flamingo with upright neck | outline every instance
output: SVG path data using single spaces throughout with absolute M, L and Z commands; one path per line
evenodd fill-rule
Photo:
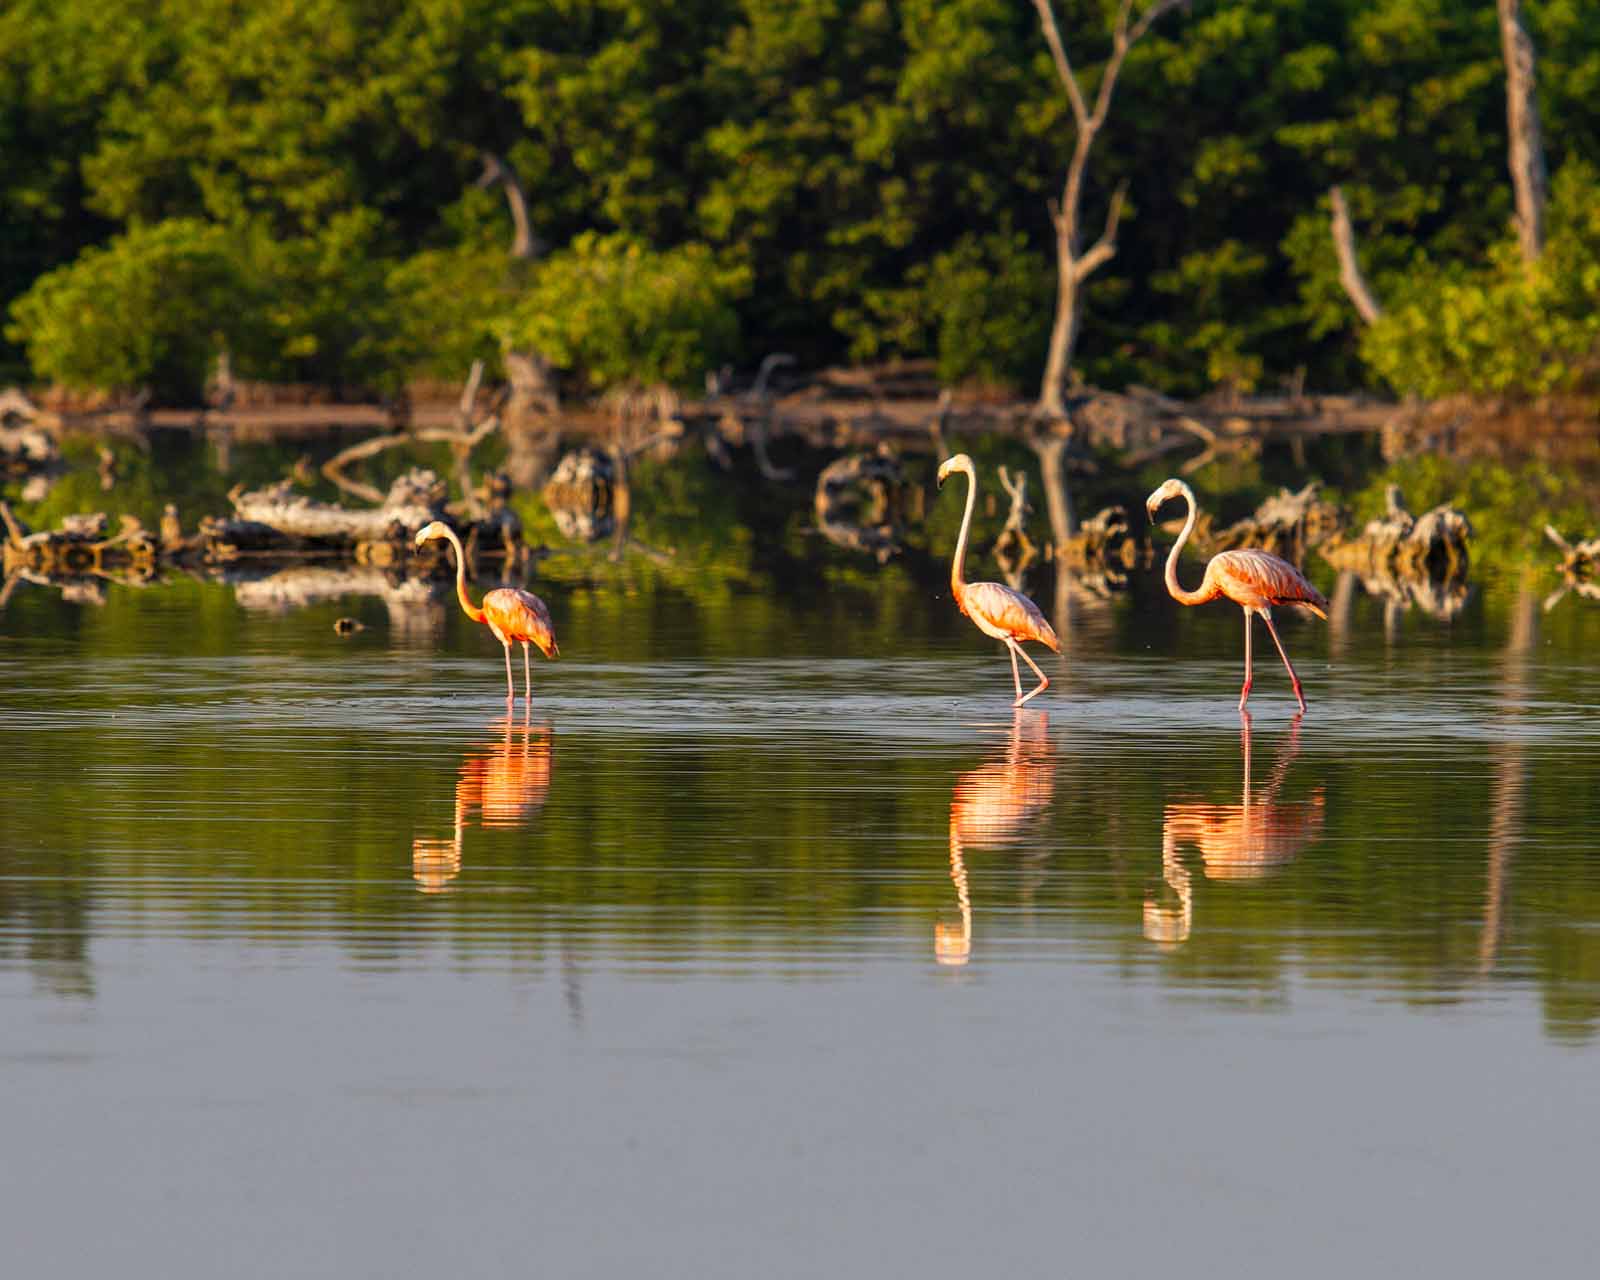
M 1014 706 L 1020 706 L 1048 688 L 1049 679 L 1020 646 L 1020 642 L 1036 640 L 1059 654 L 1060 646 L 1056 634 L 1037 606 L 1021 593 L 1001 584 L 990 582 L 966 583 L 963 568 L 970 525 L 975 505 L 976 483 L 974 466 L 968 454 L 957 454 L 946 460 L 939 469 L 938 481 L 941 486 L 949 473 L 960 472 L 968 478 L 968 490 L 965 511 L 954 554 L 951 575 L 952 593 L 962 613 L 969 617 L 983 633 L 1003 641 L 1010 652 L 1016 698 Z M 1017 657 L 1020 653 L 1041 682 L 1025 696 L 1022 692 Z
M 1198 513 L 1194 493 L 1185 482 L 1171 477 L 1148 496 L 1146 506 L 1151 521 L 1164 502 L 1179 496 L 1189 505 L 1186 522 L 1165 563 L 1165 583 L 1171 597 L 1185 605 L 1199 605 L 1223 595 L 1244 609 L 1245 645 L 1245 674 L 1238 707 L 1243 714 L 1252 685 L 1252 614 L 1262 617 L 1289 673 L 1300 712 L 1307 710 L 1302 687 L 1275 628 L 1270 611 L 1274 605 L 1300 605 L 1326 620 L 1327 601 L 1294 565 L 1279 557 L 1260 550 L 1244 549 L 1220 552 L 1208 562 L 1199 589 L 1187 592 L 1177 581 L 1177 563 L 1181 550 L 1194 528 Z
M 442 521 L 433 521 L 418 531 L 415 541 L 418 547 L 430 539 L 441 538 L 447 540 L 454 550 L 456 562 L 456 593 L 462 609 L 471 620 L 485 623 L 504 647 L 508 704 L 515 699 L 510 657 L 512 643 L 521 642 L 524 654 L 526 698 L 531 702 L 531 670 L 529 644 L 536 645 L 547 658 L 556 659 L 559 652 L 549 611 L 544 602 L 531 592 L 515 588 L 499 588 L 484 594 L 482 607 L 473 605 L 466 592 L 466 570 L 464 549 L 456 533 Z

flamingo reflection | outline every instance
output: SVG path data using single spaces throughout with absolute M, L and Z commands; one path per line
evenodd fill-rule
M 998 758 L 959 776 L 954 787 L 949 818 L 949 853 L 951 878 L 955 887 L 960 924 L 935 923 L 934 954 L 939 964 L 964 965 L 970 957 L 972 929 L 971 901 L 964 853 L 967 848 L 991 849 L 1011 844 L 1024 836 L 1030 823 L 1051 803 L 1054 789 L 1054 748 L 1049 738 L 1047 714 L 1015 711 L 1006 747 Z
M 1208 880 L 1244 880 L 1262 878 L 1292 859 L 1320 836 L 1324 821 L 1324 795 L 1319 786 L 1306 801 L 1283 803 L 1275 799 L 1297 752 L 1301 715 L 1293 716 L 1288 736 L 1278 751 L 1270 777 L 1260 796 L 1251 797 L 1251 716 L 1241 712 L 1241 742 L 1243 761 L 1243 794 L 1240 804 L 1185 802 L 1166 805 L 1163 823 L 1162 876 L 1177 899 L 1176 907 L 1147 896 L 1143 910 L 1143 929 L 1147 939 L 1171 947 L 1187 940 L 1192 924 L 1193 894 L 1191 875 L 1178 852 L 1184 844 L 1198 847 Z
M 464 757 L 456 783 L 453 835 L 444 838 L 418 837 L 413 840 L 413 875 L 422 893 L 445 892 L 461 870 L 463 834 L 474 818 L 484 829 L 507 829 L 526 825 L 538 814 L 548 794 L 552 773 L 551 735 L 548 725 L 530 725 L 526 711 L 520 723 L 510 716 L 503 719 L 503 737 L 474 745 Z

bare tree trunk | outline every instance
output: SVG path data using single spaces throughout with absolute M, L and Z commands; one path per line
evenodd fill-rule
M 1052 202 L 1051 213 L 1056 235 L 1058 283 L 1055 315 L 1038 405 L 1039 416 L 1058 420 L 1065 417 L 1064 391 L 1080 330 L 1082 284 L 1115 253 L 1116 238 L 1125 192 L 1120 188 L 1113 197 L 1101 235 L 1086 252 L 1082 250 L 1081 205 L 1090 154 L 1097 135 L 1105 124 L 1115 84 L 1129 49 L 1147 32 L 1152 23 L 1183 0 L 1152 0 L 1136 20 L 1132 19 L 1135 0 L 1119 0 L 1113 33 L 1112 53 L 1103 68 L 1092 109 L 1085 97 L 1062 40 L 1051 0 L 1033 0 L 1058 74 L 1067 93 L 1077 128 L 1077 136 L 1059 201 Z
M 548 361 L 537 351 L 504 350 L 503 360 L 511 390 L 505 407 L 503 429 L 508 448 L 507 471 L 514 485 L 522 489 L 536 485 L 548 468 L 557 444 L 553 432 L 546 429 L 545 418 L 559 409 L 559 397 Z M 515 230 L 510 250 L 513 260 L 530 262 L 541 255 L 545 248 L 533 233 L 526 194 L 513 167 L 495 152 L 483 152 L 484 170 L 477 183 L 481 187 L 503 185 Z
M 1383 315 L 1382 308 L 1371 291 L 1361 271 L 1356 254 L 1353 228 L 1341 188 L 1337 185 L 1330 189 L 1330 202 L 1332 209 L 1332 232 L 1340 265 L 1340 281 L 1364 322 L 1372 325 Z
M 479 187 L 488 188 L 498 183 L 503 185 L 514 226 L 513 242 L 510 250 L 512 257 L 521 260 L 531 260 L 541 255 L 543 247 L 533 235 L 526 194 L 513 168 L 496 153 L 486 151 L 483 155 L 484 169 L 478 181 Z
M 1521 0 L 1497 0 L 1507 83 L 1507 112 L 1509 143 L 1509 166 L 1515 193 L 1517 228 L 1524 262 L 1536 262 L 1544 249 L 1544 209 L 1547 193 L 1547 176 L 1536 97 L 1536 60 L 1534 48 L 1521 18 Z
M 1030 443 L 1039 461 L 1054 545 L 1059 549 L 1076 531 L 1076 523 L 1065 471 L 1065 456 L 1071 440 L 1070 432 L 1053 432 L 1032 437 Z

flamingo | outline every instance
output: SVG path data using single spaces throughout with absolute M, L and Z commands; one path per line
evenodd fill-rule
M 453 547 L 456 561 L 456 591 L 462 609 L 471 620 L 485 623 L 504 647 L 508 704 L 515 700 L 510 655 L 513 642 L 521 642 L 524 654 L 526 698 L 531 702 L 531 673 L 529 643 L 536 645 L 547 658 L 556 659 L 559 653 L 548 608 L 539 597 L 527 591 L 514 588 L 499 588 L 484 594 L 482 608 L 474 606 L 467 595 L 465 583 L 466 570 L 464 550 L 456 533 L 442 521 L 434 521 L 419 530 L 414 542 L 419 546 L 431 539 L 444 537 Z
M 1039 609 L 1030 599 L 1009 587 L 993 582 L 966 583 L 963 566 L 970 524 L 975 506 L 976 482 L 974 464 L 967 454 L 957 454 L 944 461 L 938 472 L 939 486 L 951 472 L 963 472 L 969 481 L 965 511 L 954 554 L 951 575 L 952 593 L 962 613 L 971 618 L 980 631 L 1004 642 L 1010 651 L 1016 697 L 1013 707 L 1020 707 L 1050 686 L 1048 678 L 1020 645 L 1022 641 L 1037 641 L 1059 654 L 1060 644 L 1056 634 Z M 1022 694 L 1017 657 L 1019 653 L 1039 678 L 1040 684 L 1026 695 Z
M 948 841 L 951 880 L 955 887 L 961 922 L 959 927 L 935 924 L 935 957 L 938 964 L 964 965 L 970 956 L 972 932 L 972 909 L 964 851 L 968 848 L 998 848 L 1025 837 L 1030 825 L 1052 801 L 1055 781 L 1054 749 L 1049 739 L 1047 713 L 1014 711 L 1008 746 L 1001 757 L 965 773 L 956 779 L 950 807 Z M 1038 716 L 1032 731 L 1024 738 L 1022 716 Z
M 1307 709 L 1302 687 L 1274 626 L 1270 610 L 1275 605 L 1300 605 L 1326 620 L 1327 601 L 1293 564 L 1275 555 L 1252 548 L 1220 552 L 1208 562 L 1199 589 L 1186 592 L 1178 583 L 1176 570 L 1179 553 L 1194 528 L 1198 514 L 1194 493 L 1184 481 L 1171 477 L 1147 497 L 1147 511 L 1151 521 L 1164 502 L 1181 496 L 1188 505 L 1188 517 L 1169 555 L 1165 568 L 1165 584 L 1171 596 L 1184 605 L 1199 605 L 1223 595 L 1243 608 L 1245 636 L 1245 675 L 1238 706 L 1243 714 L 1252 685 L 1252 614 L 1262 617 L 1290 676 L 1301 714 Z
M 1287 741 L 1281 746 L 1267 787 L 1251 797 L 1251 716 L 1246 710 L 1240 717 L 1244 774 L 1241 804 L 1184 802 L 1166 805 L 1163 818 L 1162 875 L 1180 902 L 1176 911 L 1147 896 L 1144 905 L 1144 933 L 1148 939 L 1168 946 L 1187 940 L 1192 924 L 1193 890 L 1190 873 L 1179 858 L 1180 845 L 1196 845 L 1200 852 L 1207 881 L 1239 881 L 1260 879 L 1286 864 L 1322 835 L 1325 813 L 1324 791 L 1320 786 L 1303 802 L 1283 802 L 1276 799 L 1297 752 L 1301 715 L 1294 715 Z

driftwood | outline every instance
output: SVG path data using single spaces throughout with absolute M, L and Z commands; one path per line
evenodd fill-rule
M 993 550 L 997 557 L 1020 558 L 1019 572 L 1038 552 L 1026 532 L 1026 518 L 1033 510 L 1027 500 L 1027 472 L 1020 470 L 1013 476 L 1004 465 L 999 465 L 998 474 L 1002 487 L 1012 501 L 1006 520 Z
M 1149 546 L 1133 532 L 1123 506 L 1110 506 L 1083 522 L 1071 539 L 1055 548 L 1055 560 L 1059 571 L 1070 572 L 1083 582 L 1095 584 L 1097 589 L 1093 594 L 1102 595 L 1109 589 L 1120 589 L 1126 585 L 1128 571 L 1149 560 Z
M 1202 511 L 1197 518 L 1191 544 L 1202 554 L 1211 555 L 1221 551 L 1248 548 L 1265 550 L 1298 564 L 1302 562 L 1307 551 L 1336 535 L 1344 527 L 1345 515 L 1340 508 L 1319 496 L 1320 482 L 1313 480 L 1297 492 L 1283 489 L 1260 504 L 1253 514 L 1221 528 L 1217 527 L 1210 513 Z M 1174 534 L 1182 522 L 1169 520 L 1162 528 Z
M 853 454 L 832 461 L 817 477 L 813 505 L 818 528 L 829 541 L 844 548 L 873 555 L 882 564 L 900 550 L 898 512 L 904 479 L 898 459 L 888 450 Z
M 1415 582 L 1448 583 L 1465 581 L 1469 563 L 1467 543 L 1472 531 L 1466 515 L 1444 503 L 1415 518 L 1405 507 L 1398 487 L 1390 484 L 1386 492 L 1386 515 L 1368 522 L 1360 535 L 1349 539 L 1335 533 L 1318 548 L 1325 559 L 1336 568 L 1350 570 L 1364 577 Z
M 289 539 L 346 545 L 377 541 L 404 541 L 422 525 L 443 516 L 444 486 L 430 470 L 416 468 L 396 480 L 380 506 L 367 509 L 350 509 L 322 503 L 293 491 L 292 483 L 284 481 L 253 492 L 234 491 L 229 495 L 238 521 L 268 526 Z
M 64 516 L 60 529 L 32 533 L 23 526 L 6 503 L 0 501 L 0 520 L 7 530 L 2 556 L 7 577 L 24 572 L 42 577 L 147 576 L 153 575 L 158 549 L 155 541 L 135 516 L 121 515 L 117 533 L 108 535 L 108 520 L 104 512 Z
M 1296 563 L 1302 563 L 1306 553 L 1340 531 L 1345 525 L 1345 514 L 1340 508 L 1319 496 L 1320 482 L 1313 480 L 1297 492 L 1283 489 L 1260 504 L 1254 514 L 1197 540 L 1197 544 L 1208 553 L 1231 549 L 1254 548 L 1268 551 Z
M 600 450 L 586 447 L 573 450 L 564 455 L 540 493 L 564 538 L 578 542 L 594 542 L 610 534 L 616 527 L 612 488 L 617 473 L 612 458 Z
M 1561 568 L 1564 580 L 1561 586 L 1544 600 L 1542 608 L 1547 612 L 1571 591 L 1587 599 L 1600 600 L 1600 535 L 1572 544 L 1547 523 L 1544 530 L 1548 539 L 1561 550 L 1563 557 Z
M 60 453 L 54 437 L 46 427 L 53 415 L 44 415 L 15 387 L 0 392 L 0 469 L 15 476 L 60 465 Z
M 1561 550 L 1563 557 L 1561 568 L 1563 572 L 1577 578 L 1587 578 L 1600 577 L 1600 535 L 1572 544 L 1550 525 L 1546 523 L 1544 531 L 1548 539 Z
M 469 506 L 471 488 L 467 465 L 472 449 L 499 428 L 499 418 L 492 414 L 477 425 L 456 430 L 432 428 L 389 434 L 370 438 L 342 450 L 324 463 L 322 469 L 324 476 L 340 488 L 363 500 L 376 504 L 388 502 L 388 497 L 374 487 L 346 475 L 345 470 L 351 463 L 369 458 L 392 448 L 410 446 L 417 443 L 449 443 L 455 455 L 458 483 Z M 475 364 L 462 400 L 464 416 L 475 392 L 482 371 L 480 362 Z

